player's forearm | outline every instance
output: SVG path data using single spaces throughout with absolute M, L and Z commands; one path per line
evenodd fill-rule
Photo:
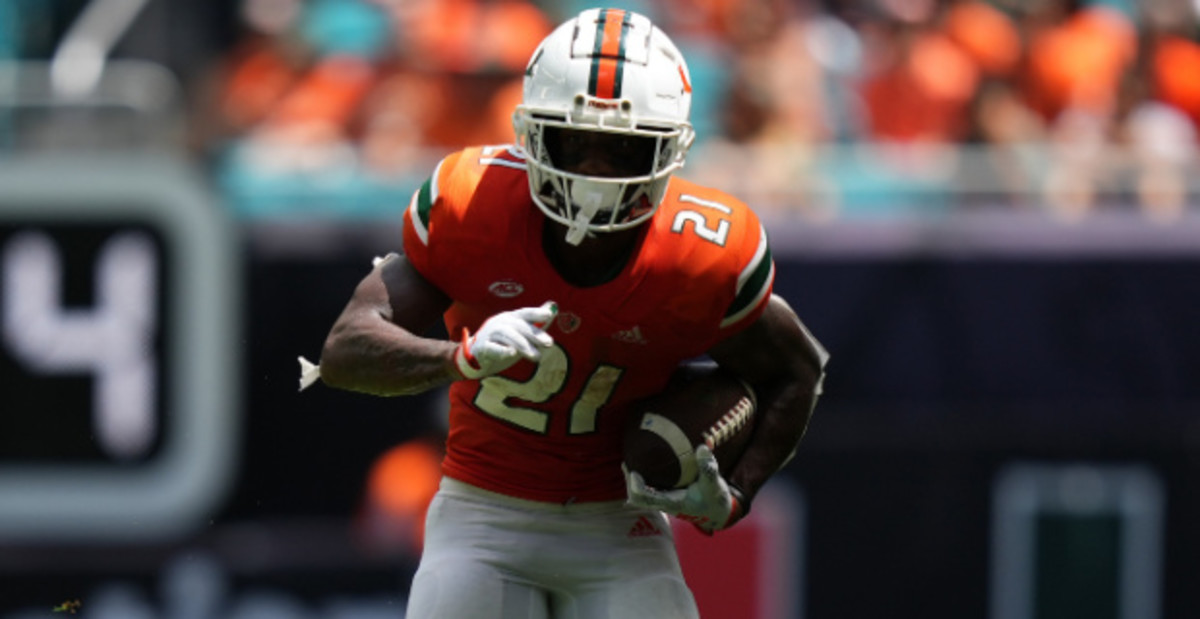
M 321 380 L 328 385 L 337 388 L 383 396 L 416 394 L 461 378 L 454 368 L 455 343 L 447 341 L 420 337 L 393 325 L 381 321 L 376 324 L 359 324 L 337 325 L 326 340 L 321 357 Z
M 760 388 L 758 395 L 758 418 L 753 436 L 738 464 L 726 476 L 727 480 L 743 492 L 747 499 L 752 499 L 769 478 L 787 463 L 794 454 L 805 434 L 817 399 L 816 380 L 811 380 L 783 382 L 766 388 Z

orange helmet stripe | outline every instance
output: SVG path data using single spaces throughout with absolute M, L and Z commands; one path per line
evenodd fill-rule
M 593 61 L 589 83 L 589 92 L 594 96 L 604 98 L 616 98 L 620 96 L 622 75 L 625 58 L 625 38 L 629 17 L 626 11 L 619 9 L 603 9 L 600 13 L 595 36 L 596 40 L 593 50 Z

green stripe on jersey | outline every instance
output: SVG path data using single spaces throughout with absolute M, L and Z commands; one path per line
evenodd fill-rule
M 419 217 L 422 227 L 427 230 L 430 222 L 430 216 L 432 205 L 432 183 L 435 178 L 431 176 L 421 186 L 418 192 L 416 214 Z
M 747 310 L 757 301 L 761 299 L 763 290 L 769 283 L 769 277 L 773 268 L 773 262 L 770 249 L 768 246 L 758 263 L 734 299 L 725 315 L 726 320 Z

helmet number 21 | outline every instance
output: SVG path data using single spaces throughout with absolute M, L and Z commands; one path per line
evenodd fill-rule
M 502 376 L 493 376 L 482 379 L 474 403 L 480 410 L 503 421 L 540 434 L 546 434 L 549 430 L 550 412 L 508 404 L 509 397 L 536 404 L 546 402 L 561 392 L 568 382 L 569 361 L 565 351 L 556 344 L 544 350 L 534 373 L 528 380 L 518 381 Z M 568 430 L 571 435 L 587 434 L 595 431 L 597 412 L 611 397 L 623 372 L 619 367 L 603 364 L 594 369 L 571 407 Z

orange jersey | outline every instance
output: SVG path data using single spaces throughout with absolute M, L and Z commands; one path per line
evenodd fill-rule
M 500 312 L 556 301 L 559 315 L 545 330 L 556 340 L 537 364 L 524 360 L 497 376 L 455 382 L 450 389 L 450 427 L 443 473 L 482 488 L 525 499 L 563 503 L 622 499 L 625 495 L 621 442 L 631 403 L 660 391 L 680 362 L 702 355 L 718 342 L 753 322 L 765 308 L 773 282 L 774 268 L 763 227 L 748 206 L 723 193 L 675 177 L 670 181 L 665 197 L 633 255 L 616 278 L 598 286 L 576 287 L 563 280 L 542 250 L 542 230 L 547 220 L 531 199 L 523 158 L 506 147 L 469 148 L 447 156 L 414 196 L 404 215 L 404 250 L 413 267 L 454 301 L 444 317 L 449 334 L 457 338 L 464 328 L 474 333 L 487 318 Z

